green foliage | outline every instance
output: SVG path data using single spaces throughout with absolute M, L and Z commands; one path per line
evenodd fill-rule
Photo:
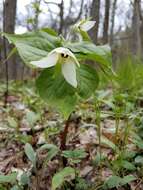
M 8 121 L 9 127 L 13 128 L 17 128 L 18 124 L 16 120 L 12 117 L 8 117 Z
M 118 159 L 112 162 L 113 166 L 115 171 L 116 169 L 116 173 L 117 172 L 121 171 L 121 169 L 125 169 L 129 171 L 135 171 L 136 169 L 135 165 L 132 163 L 126 160 L 120 159 Z
M 77 73 L 78 83 L 79 85 L 77 89 L 74 88 L 66 82 L 64 78 L 61 74 L 54 76 L 54 68 L 46 69 L 44 70 L 38 78 L 36 84 L 38 90 L 41 97 L 51 105 L 59 109 L 62 114 L 63 112 L 63 114 L 66 119 L 69 115 L 74 109 L 77 102 L 77 95 L 81 96 L 81 98 L 86 98 L 92 95 L 96 88 L 97 88 L 98 82 L 98 75 L 95 69 L 88 65 L 85 65 L 81 64 L 80 68 L 77 69 Z
M 82 178 L 78 178 L 80 177 L 76 178 L 75 190 L 88 190 L 89 185 L 86 180 L 85 180 Z
M 19 186 L 18 185 L 16 185 L 14 186 L 9 190 L 19 190 Z M 3 190 L 3 189 L 2 188 L 2 190 Z
M 118 187 L 123 186 L 127 184 L 132 181 L 133 181 L 137 179 L 133 176 L 130 175 L 126 176 L 122 178 L 118 176 L 113 176 L 108 179 L 107 178 L 107 182 L 106 180 L 103 187 L 103 189 L 107 190 L 110 189 L 117 187 L 118 189 Z
M 48 52 L 57 47 L 61 45 L 61 41 L 60 38 L 55 36 L 56 35 L 49 34 L 49 30 L 48 30 L 44 29 L 46 30 L 41 30 L 33 32 L 26 33 L 21 35 L 8 34 L 4 33 L 3 35 L 8 39 L 10 43 L 13 43 L 16 47 L 18 51 L 19 54 L 25 63 L 29 64 L 30 61 L 38 60 L 44 57 L 48 54 Z
M 28 143 L 27 142 L 24 148 L 25 149 L 25 153 L 28 158 L 32 163 L 35 168 L 36 168 L 36 155 L 35 151 L 34 151 L 32 146 Z
M 75 178 L 75 170 L 73 168 L 69 167 L 65 167 L 64 169 L 54 175 L 52 179 L 52 190 L 55 190 L 63 185 L 64 182 L 67 181 L 71 180 Z
M 85 64 L 81 64 L 80 66 L 81 67 L 77 69 L 77 76 L 78 84 L 78 88 L 77 92 L 80 97 L 86 99 L 90 97 L 95 91 L 96 87 L 97 88 L 99 81 L 98 73 L 97 72 L 94 68 L 89 65 Z
M 107 45 L 101 46 L 97 46 L 90 42 L 89 42 L 81 41 L 83 42 L 68 43 L 64 46 L 68 48 L 74 52 L 76 56 L 83 60 L 93 60 L 102 65 L 108 67 L 106 68 L 110 68 L 112 63 L 111 51 L 109 46 Z
M 133 93 L 139 91 L 141 89 L 143 82 L 143 67 L 142 63 L 136 60 L 131 57 L 132 58 L 127 58 L 123 60 L 118 64 L 117 73 L 117 81 L 119 86 L 122 91 L 129 91 Z
M 102 70 L 112 71 L 111 66 L 112 61 L 111 56 L 111 52 L 109 46 L 96 46 L 91 42 L 85 41 L 73 43 L 59 37 L 57 35 L 52 29 L 45 28 L 34 32 L 31 32 L 20 35 L 7 34 L 5 33 L 3 34 L 9 41 L 15 45 L 19 54 L 25 63 L 28 64 L 32 61 L 36 61 L 48 55 L 48 51 L 49 52 L 57 47 L 63 47 L 67 48 L 73 52 L 81 61 L 86 60 L 93 60 L 98 63 Z M 60 73 L 59 76 L 55 76 L 54 73 L 55 72 L 53 68 L 45 69 L 41 74 L 37 80 L 37 86 L 40 96 L 51 106 L 58 108 L 60 112 L 62 112 L 66 119 L 74 109 L 77 102 L 77 95 L 81 97 L 86 99 L 90 97 L 95 91 L 98 85 L 99 81 L 98 75 L 95 69 L 88 65 L 81 64 L 80 68 L 77 68 L 77 73 L 78 89 L 72 88 L 65 80 Z
M 67 83 L 64 79 L 63 75 L 56 75 L 56 77 L 53 77 L 54 69 L 55 68 L 45 69 L 41 74 L 37 80 L 36 85 L 39 93 L 42 98 L 52 106 L 59 109 L 63 114 L 65 118 L 73 111 L 76 104 L 77 98 L 74 88 Z
M 30 184 L 30 180 L 29 176 L 26 172 L 22 174 L 20 178 L 20 182 L 22 186 L 23 184 L 23 186 L 29 184 Z
M 87 155 L 87 153 L 82 149 L 76 149 L 74 150 L 66 150 L 62 152 L 63 156 L 67 158 L 76 159 L 81 159 L 86 157 Z
M 6 175 L 0 175 L 0 184 L 5 183 L 3 184 L 7 183 L 11 183 L 12 184 L 16 182 L 17 174 L 15 171 L 14 173 L 13 173 Z
M 36 122 L 40 119 L 40 113 L 36 113 L 32 111 L 27 111 L 26 116 L 25 118 L 28 123 L 29 123 L 32 128 Z
M 60 149 L 56 146 L 52 144 L 45 144 L 41 146 L 40 149 L 41 150 L 48 150 L 47 156 L 45 162 L 46 163 L 51 160 L 58 154 L 59 150 Z

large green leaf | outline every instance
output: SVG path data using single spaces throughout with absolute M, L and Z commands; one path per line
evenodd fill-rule
M 31 145 L 32 144 L 26 143 L 25 148 L 24 146 L 25 152 L 25 153 L 30 161 L 31 161 L 34 167 L 36 168 L 36 153 Z
M 59 73 L 58 75 L 54 75 L 54 68 L 49 68 L 51 69 L 47 69 L 43 70 L 36 82 L 36 85 L 40 95 L 44 100 L 48 102 L 48 104 L 52 106 L 53 107 L 58 108 L 61 113 L 63 113 L 64 117 L 67 118 L 72 111 L 73 111 L 76 104 L 77 98 L 76 94 L 75 93 L 75 89 L 65 81 L 64 77 Z
M 45 144 L 41 146 L 40 149 L 40 150 L 44 150 L 47 149 L 48 151 L 47 157 L 45 161 L 45 163 L 46 163 L 52 159 L 54 158 L 52 157 L 55 157 L 59 151 L 59 148 L 56 146 L 52 144 Z
M 66 82 L 62 74 L 54 75 L 54 68 L 50 68 L 46 69 L 42 72 L 37 80 L 36 85 L 40 95 L 43 99 L 47 101 L 50 106 L 58 108 L 60 112 L 62 112 L 66 119 L 73 110 L 74 110 L 77 100 L 77 93 L 80 97 L 85 98 L 87 98 L 91 96 L 95 91 L 97 87 L 99 79 L 98 80 L 98 75 L 95 69 L 88 65 L 82 64 L 81 65 L 77 70 L 77 72 L 78 88 L 76 89 L 74 88 Z
M 48 102 L 48 104 L 59 109 L 60 112 L 67 118 L 72 111 L 74 110 L 77 100 L 77 93 L 80 97 L 84 98 L 88 98 L 93 94 L 97 87 L 99 79 L 98 80 L 98 75 L 95 69 L 88 65 L 82 64 L 81 65 L 77 70 L 77 72 L 78 88 L 76 89 L 74 88 L 66 82 L 62 74 L 54 75 L 54 68 L 45 69 L 40 75 L 36 83 L 37 88 L 41 97 Z
M 98 74 L 94 68 L 89 65 L 85 64 L 81 64 L 80 66 L 81 67 L 77 69 L 77 73 L 78 87 L 78 92 L 79 96 L 81 96 L 83 98 L 89 98 L 95 91 L 98 85 L 99 81 L 99 79 Z
M 62 152 L 63 156 L 67 158 L 76 159 L 81 159 L 86 157 L 87 155 L 87 153 L 82 149 L 76 149 L 74 150 L 66 150 Z
M 9 42 L 13 43 L 16 47 L 21 57 L 25 63 L 29 63 L 31 61 L 37 60 L 42 58 L 47 55 L 48 52 L 57 47 L 61 45 L 61 41 L 59 37 L 56 36 L 51 34 L 51 31 L 49 34 L 49 30 L 39 30 L 39 31 L 24 33 L 26 34 L 11 34 L 3 33 L 3 35 L 7 38 Z
M 111 189 L 116 187 L 123 186 L 131 182 L 132 181 L 136 180 L 136 178 L 135 177 L 131 175 L 126 175 L 128 176 L 125 176 L 122 178 L 118 176 L 112 176 L 105 181 L 103 187 L 103 189 L 108 190 L 106 189 Z
M 90 42 L 84 41 L 76 43 L 69 43 L 65 45 L 68 48 L 80 58 L 83 59 L 94 60 L 99 63 L 108 68 L 110 68 L 112 63 L 111 49 L 110 48 L 108 45 L 101 46 L 97 46 Z
M 13 173 L 6 175 L 0 175 L 0 183 L 12 183 L 16 182 L 17 174 L 15 171 L 14 173 Z
M 58 188 L 66 181 L 67 181 L 67 180 L 69 176 L 71 180 L 72 179 L 75 177 L 75 170 L 73 168 L 69 167 L 65 167 L 63 170 L 55 174 L 52 180 L 52 190 L 56 190 Z

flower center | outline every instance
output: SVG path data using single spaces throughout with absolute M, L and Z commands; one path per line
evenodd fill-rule
M 68 55 L 63 53 L 61 53 L 61 57 L 64 58 L 68 58 Z

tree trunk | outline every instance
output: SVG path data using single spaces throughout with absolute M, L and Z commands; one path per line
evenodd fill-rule
M 15 27 L 16 8 L 17 0 L 5 0 L 4 2 L 3 19 L 3 31 L 7 33 L 14 33 Z M 7 72 L 6 74 L 9 79 L 16 79 L 17 73 L 16 57 L 14 56 L 12 57 L 7 61 L 6 68 L 7 66 L 6 71 Z M 5 38 L 3 41 L 3 44 L 4 58 L 5 60 L 8 55 L 8 53 L 12 50 L 13 46 L 11 44 L 10 46 L 8 42 Z
M 62 0 L 60 4 L 59 5 L 60 11 L 59 15 L 60 19 L 60 23 L 58 33 L 61 34 L 63 30 L 64 24 L 64 1 Z
M 117 4 L 117 0 L 114 0 L 112 9 L 111 18 L 111 22 L 110 35 L 110 46 L 114 45 L 113 44 L 114 36 L 114 28 L 115 20 L 116 8 Z
M 141 23 L 140 23 L 141 21 L 140 16 L 141 12 L 140 14 L 141 8 L 141 0 L 134 0 L 133 11 L 132 26 L 132 50 L 133 54 L 139 57 L 140 58 L 141 58 L 142 50 L 141 39 L 141 35 L 140 31 L 141 27 Z
M 91 38 L 93 41 L 93 42 L 97 44 L 98 43 L 97 39 L 98 39 L 99 23 L 100 19 L 99 20 L 100 16 L 100 0 L 93 0 L 91 6 L 90 16 L 93 18 L 91 19 L 96 21 L 96 22 L 95 26 L 92 28 L 89 34 L 90 34 Z
M 108 35 L 109 23 L 110 9 L 110 0 L 104 0 L 106 1 L 105 4 L 105 13 L 104 17 L 103 32 L 103 42 L 104 44 L 108 43 Z

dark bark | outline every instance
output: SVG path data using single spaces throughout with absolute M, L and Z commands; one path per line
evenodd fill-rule
M 4 3 L 3 20 L 3 31 L 7 33 L 14 33 L 15 27 L 16 10 L 16 8 L 17 0 L 5 0 Z M 7 61 L 5 65 L 6 65 L 6 75 L 7 80 L 10 79 L 16 79 L 17 72 L 16 57 L 14 56 Z M 5 60 L 8 55 L 8 54 L 13 48 L 13 46 L 9 44 L 7 40 L 5 39 L 3 39 L 3 48 L 4 54 L 4 58 Z
M 71 2 L 70 11 L 69 9 L 69 14 L 66 18 L 65 21 L 65 25 L 72 25 L 76 23 L 81 17 L 83 8 L 84 0 L 81 0 L 80 9 L 78 14 L 77 17 L 73 18 L 72 19 L 71 13 L 72 15 L 72 10 L 71 12 L 72 9 L 72 5 L 73 5 Z
M 108 34 L 109 24 L 110 10 L 110 0 L 105 0 L 105 13 L 104 17 L 103 32 L 103 42 L 104 44 L 108 43 Z
M 95 26 L 92 28 L 89 34 L 90 34 L 91 38 L 93 41 L 93 42 L 97 44 L 98 43 L 97 39 L 98 39 L 99 23 L 100 19 L 100 0 L 93 0 L 91 4 L 91 7 L 90 16 L 93 18 L 91 19 L 96 21 L 96 22 Z
M 58 5 L 60 10 L 59 16 L 60 18 L 60 23 L 58 33 L 61 34 L 63 30 L 64 22 L 64 1 L 62 0 L 60 4 Z
M 141 12 L 140 14 L 141 8 L 141 0 L 134 0 L 133 9 L 132 27 L 132 50 L 133 54 L 139 57 L 140 59 L 141 57 L 142 51 L 141 36 L 141 17 L 140 19 Z
M 111 22 L 110 35 L 110 46 L 112 46 L 114 38 L 114 32 L 115 18 L 117 4 L 117 0 L 114 0 L 112 8 L 111 18 Z

